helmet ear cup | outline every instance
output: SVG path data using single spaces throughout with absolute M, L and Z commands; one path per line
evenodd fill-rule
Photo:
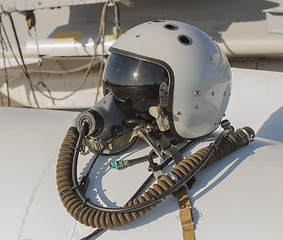
M 216 43 L 206 34 L 200 30 L 190 25 L 180 22 L 167 20 L 149 22 L 136 26 L 120 37 L 110 48 L 110 52 L 144 60 L 162 66 L 166 70 L 168 78 L 168 97 L 164 109 L 169 120 L 170 131 L 175 136 L 183 138 L 194 138 L 206 135 L 213 131 L 218 127 L 225 112 L 228 104 L 231 92 L 231 72 L 229 63 L 226 56 Z M 155 106 L 161 106 L 159 101 L 159 105 Z

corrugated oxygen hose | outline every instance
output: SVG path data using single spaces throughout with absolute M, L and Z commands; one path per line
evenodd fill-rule
M 119 213 L 97 210 L 86 205 L 81 199 L 73 187 L 72 174 L 72 165 L 74 153 L 79 134 L 76 128 L 70 128 L 63 141 L 58 158 L 56 169 L 57 186 L 61 200 L 66 209 L 76 220 L 85 225 L 100 229 L 106 229 L 113 228 L 124 225 L 137 219 L 142 215 L 151 210 L 151 207 L 155 207 L 156 203 L 150 206 L 136 211 Z M 245 141 L 245 139 L 254 136 L 253 130 L 249 128 L 243 128 L 223 138 L 205 166 L 211 165 L 211 164 L 236 150 L 238 147 L 249 144 L 250 140 Z M 126 206 L 133 206 L 155 198 L 176 184 L 168 175 L 164 175 L 158 179 L 156 183 L 141 195 L 126 204 Z M 179 179 L 181 179 L 188 175 L 200 162 L 206 155 L 212 146 L 208 146 L 201 149 L 192 155 L 186 158 L 177 164 L 171 169 L 171 173 L 177 175 Z M 158 204 L 161 201 L 157 201 Z

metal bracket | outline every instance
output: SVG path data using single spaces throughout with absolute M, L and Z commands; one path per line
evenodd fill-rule
M 168 117 L 168 116 L 163 114 L 163 111 L 161 107 L 159 106 L 152 106 L 149 108 L 149 112 L 151 116 L 153 116 L 156 120 L 156 122 L 160 131 L 164 131 L 162 132 L 169 130 L 170 128 Z
M 137 130 L 136 131 L 136 132 L 138 135 L 139 136 L 147 143 L 148 143 L 149 146 L 151 146 L 153 150 L 161 160 L 165 161 L 166 160 L 159 151 L 158 148 L 158 147 L 154 141 L 149 134 L 147 129 L 141 128 Z
M 160 85 L 159 90 L 159 96 L 160 102 L 159 107 L 166 107 L 168 104 L 168 86 L 166 82 L 164 82 Z

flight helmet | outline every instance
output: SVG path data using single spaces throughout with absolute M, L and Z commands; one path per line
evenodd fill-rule
M 226 56 L 215 41 L 201 30 L 186 23 L 168 20 L 160 20 L 143 23 L 129 30 L 118 39 L 109 49 L 111 53 L 104 71 L 104 93 L 112 92 L 118 107 L 125 111 L 147 120 L 154 117 L 158 123 L 160 131 L 169 131 L 175 136 L 179 138 L 191 139 L 206 135 L 214 131 L 219 125 L 226 110 L 231 92 L 231 72 L 229 63 Z

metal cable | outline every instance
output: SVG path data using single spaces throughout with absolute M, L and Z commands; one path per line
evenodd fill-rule
M 9 84 L 7 71 L 6 60 L 4 45 L 4 42 L 2 34 L 2 25 L 3 25 L 2 21 L 2 17 L 0 15 L 0 33 L 1 43 L 2 53 L 3 61 L 4 65 L 5 77 L 7 92 L 8 106 L 10 107 L 11 103 L 10 105 L 10 101 Z M 1 101 L 3 107 L 3 102 L 2 95 L 1 93 Z
M 32 27 L 34 28 L 35 38 L 37 49 L 38 60 L 38 64 L 40 72 L 41 73 L 42 60 L 40 54 L 38 39 L 37 31 L 36 26 Z
M 42 73 L 53 74 L 59 74 L 72 73 L 80 71 L 86 69 L 89 65 L 89 63 L 86 64 L 79 67 L 74 68 L 67 70 L 57 70 L 59 71 L 51 70 L 43 70 L 45 69 L 37 70 L 29 70 L 30 73 L 39 73 L 41 71 Z M 3 23 L 2 22 L 2 26 L 6 39 L 6 40 L 8 44 L 12 54 L 18 66 L 22 69 L 23 73 L 24 73 L 25 69 L 24 71 L 23 65 L 19 62 L 17 57 L 16 56 L 14 51 L 7 33 Z
M 96 42 L 94 46 L 94 53 L 89 63 L 83 79 L 76 89 L 71 92 L 71 93 L 66 95 L 66 96 L 58 98 L 56 97 L 51 97 L 46 94 L 38 88 L 37 89 L 38 91 L 46 97 L 55 100 L 63 100 L 68 98 L 73 95 L 79 90 L 80 90 L 86 81 L 87 78 L 89 74 L 96 56 L 97 54 L 97 48 L 99 44 L 102 32 L 102 25 L 104 24 L 103 22 L 105 19 L 106 10 L 108 2 L 106 3 L 105 3 L 103 8 L 101 17 L 100 26 Z
M 19 62 L 17 57 L 16 56 L 12 46 L 9 38 L 3 23 L 2 21 L 2 26 L 7 42 L 14 58 L 18 65 L 18 67 L 19 65 L 22 69 L 24 73 L 24 69 L 22 64 L 19 63 L 21 62 Z M 2 9 L 4 12 L 3 8 Z
M 36 84 L 35 85 L 35 86 L 38 90 L 38 85 L 40 84 L 46 89 L 50 96 L 51 98 L 52 96 L 52 94 L 50 90 L 47 86 L 43 81 L 42 74 L 42 60 L 40 55 L 38 39 L 37 30 L 35 25 L 35 21 L 33 27 L 34 28 L 35 38 L 36 45 L 37 47 L 38 63 L 39 73 L 40 77 L 40 81 Z M 52 98 L 52 102 L 55 107 L 55 102 Z M 28 30 L 31 37 L 32 37 L 31 34 L 30 29 Z
M 76 68 L 69 69 L 69 70 L 59 71 L 43 70 L 42 68 L 41 72 L 43 73 L 52 74 L 61 74 L 77 72 L 86 69 L 88 67 L 89 63 L 86 64 Z M 24 69 L 22 63 L 21 65 L 16 56 L 9 38 L 3 23 L 2 22 L 2 26 L 6 39 L 6 40 L 8 44 L 12 54 L 18 66 L 22 68 L 23 73 L 24 73 Z M 30 73 L 38 73 L 41 71 L 33 70 L 29 70 Z
M 62 74 L 73 73 L 81 71 L 86 69 L 89 65 L 89 63 L 82 65 L 78 67 L 73 68 L 66 70 L 45 70 L 43 69 L 39 70 L 33 69 L 35 70 L 29 70 L 30 73 L 40 73 L 40 72 L 44 74 Z M 99 62 L 94 61 L 93 66 L 94 66 Z M 100 60 L 99 61 L 100 63 Z
M 104 46 L 105 42 L 105 38 L 106 18 L 108 2 L 106 6 L 106 3 L 105 2 L 105 7 L 104 11 L 105 11 L 103 18 L 104 16 L 104 18 L 102 22 L 102 26 L 101 31 L 102 31 L 101 35 L 102 41 L 102 49 L 100 65 L 99 74 L 99 78 L 97 90 L 95 99 L 95 103 L 97 103 L 99 95 L 99 89 L 101 85 L 102 79 L 102 73 L 104 65 L 103 58 L 104 60 L 104 53 L 105 49 Z
M 105 49 L 105 45 L 104 47 L 105 42 L 105 38 L 106 22 L 107 6 L 111 3 L 112 3 L 114 7 L 115 23 L 116 28 L 118 32 L 118 36 L 115 37 L 119 37 L 121 33 L 120 28 L 120 20 L 118 8 L 117 4 L 115 0 L 108 0 L 110 1 L 106 2 L 104 6 L 106 7 L 105 12 L 104 18 L 102 22 L 103 22 L 102 29 L 102 37 L 101 35 L 102 41 L 102 50 L 100 66 L 99 75 L 99 81 L 95 99 L 95 103 L 97 103 L 99 95 L 99 90 L 101 86 L 102 80 L 102 76 L 104 65 L 103 58 L 104 60 Z M 114 36 L 114 33 L 113 34 Z
M 24 69 L 24 73 L 29 83 L 32 93 L 34 100 L 37 106 L 37 108 L 40 108 L 34 91 L 33 84 L 28 73 L 28 72 L 23 56 L 20 44 L 16 30 L 14 22 L 12 17 L 10 13 L 9 12 L 5 12 L 8 16 L 10 20 L 14 34 L 16 41 L 18 49 L 22 63 Z
M 39 89 L 37 85 L 33 85 L 31 81 L 25 64 L 24 65 L 24 60 L 22 56 L 21 50 L 19 50 L 23 64 L 23 66 L 21 65 L 17 59 L 9 40 L 9 45 L 13 55 L 17 63 L 22 69 L 24 74 L 27 78 L 30 84 L 37 107 L 39 108 L 39 106 L 35 96 L 33 86 L 43 95 L 48 98 L 53 100 L 63 100 L 68 98 L 73 95 L 79 90 L 80 90 L 86 81 L 87 78 L 93 65 L 95 58 L 97 55 L 97 48 L 100 42 L 101 38 L 102 38 L 103 43 L 102 44 L 102 55 L 100 63 L 99 80 L 99 84 L 97 90 L 96 100 L 97 102 L 99 92 L 99 88 L 101 84 L 102 75 L 104 63 L 103 64 L 104 52 L 105 52 L 104 47 L 105 37 L 106 19 L 107 5 L 108 7 L 109 3 L 113 3 L 114 5 L 115 11 L 115 23 L 119 25 L 119 21 L 117 20 L 116 19 L 119 19 L 118 14 L 117 6 L 115 0 L 108 0 L 104 5 L 102 11 L 100 23 L 99 31 L 96 42 L 94 46 L 94 53 L 90 61 L 87 65 L 87 69 L 85 73 L 84 77 L 80 84 L 69 94 L 63 97 L 58 98 L 56 97 L 50 96 L 46 94 L 40 89 Z M 14 31 L 15 27 L 10 13 L 6 12 L 5 12 L 9 17 L 13 26 Z M 75 69 L 71 72 L 78 71 L 79 71 L 82 67 Z M 61 73 L 61 71 L 56 72 L 48 71 L 48 73 Z M 8 36 L 5 30 L 4 31 L 4 32 L 8 40 Z M 69 72 L 71 71 L 67 71 L 65 72 Z M 15 30 L 14 33 L 16 34 Z M 84 69 L 86 66 L 85 64 Z

